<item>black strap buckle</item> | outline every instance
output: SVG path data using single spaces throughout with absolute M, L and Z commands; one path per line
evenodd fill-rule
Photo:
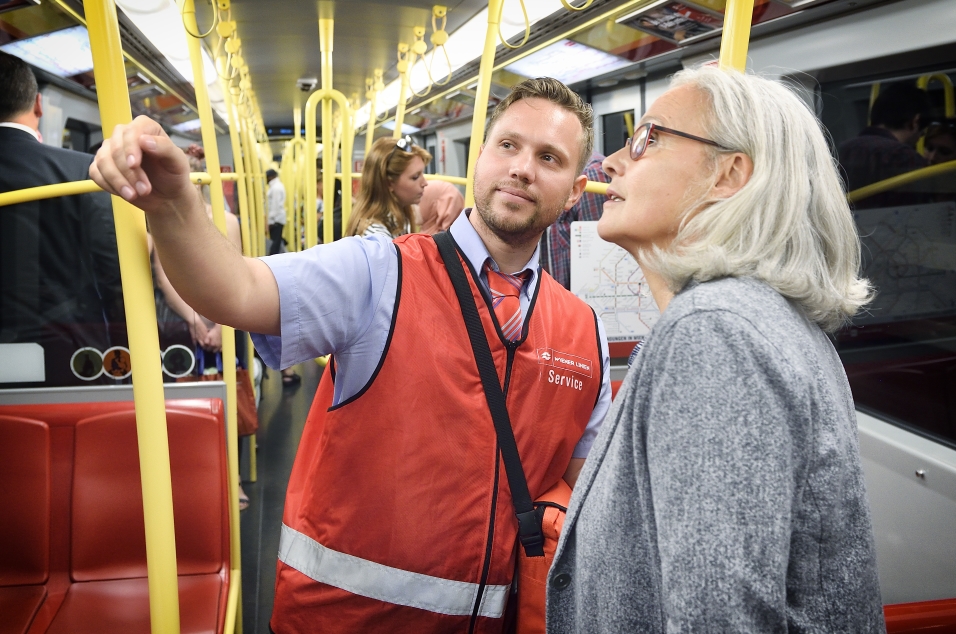
M 544 557 L 543 547 L 544 539 L 541 524 L 541 518 L 537 512 L 533 510 L 522 513 L 517 513 L 519 539 L 528 557 Z

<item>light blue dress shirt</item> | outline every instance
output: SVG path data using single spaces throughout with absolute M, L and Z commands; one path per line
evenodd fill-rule
M 278 285 L 280 296 L 281 336 L 252 334 L 253 342 L 266 364 L 273 368 L 283 368 L 328 354 L 335 353 L 336 371 L 333 404 L 337 404 L 357 393 L 367 384 L 382 356 L 389 332 L 398 288 L 398 257 L 392 241 L 382 235 L 366 238 L 351 237 L 296 253 L 286 253 L 261 258 L 272 270 Z M 585 431 L 573 453 L 574 458 L 586 457 L 609 408 L 611 400 L 608 345 L 603 323 L 597 318 L 604 367 L 601 392 Z M 487 275 L 482 269 L 486 260 L 491 260 L 492 269 L 499 269 L 469 219 L 470 210 L 464 210 L 449 230 L 468 261 L 478 272 L 487 293 Z M 525 268 L 532 273 L 519 295 L 523 320 L 526 316 L 540 272 L 537 248 Z

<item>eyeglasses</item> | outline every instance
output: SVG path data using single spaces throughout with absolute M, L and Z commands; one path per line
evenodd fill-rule
M 726 151 L 730 151 L 730 148 L 725 147 L 712 140 L 707 139 L 676 130 L 664 127 L 654 123 L 645 123 L 637 128 L 634 134 L 628 142 L 630 155 L 631 159 L 636 161 L 643 155 L 647 147 L 649 140 L 654 132 L 662 132 L 682 137 L 711 145 Z
M 390 161 L 396 150 L 401 150 L 404 152 L 410 152 L 414 144 L 412 137 L 406 134 L 405 136 L 397 140 L 395 146 L 390 153 L 386 161 L 386 165 Z

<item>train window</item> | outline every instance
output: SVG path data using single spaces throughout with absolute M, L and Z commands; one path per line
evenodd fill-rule
M 631 110 L 602 115 L 602 151 L 605 156 L 609 156 L 624 147 L 633 132 L 634 126 L 634 112 Z
M 956 447 L 956 170 L 922 178 L 870 195 L 864 187 L 956 158 L 956 118 L 947 109 L 948 80 L 956 78 L 956 71 L 934 73 L 917 73 L 871 82 L 821 85 L 823 109 L 821 115 L 832 136 L 850 196 L 863 250 L 863 275 L 871 281 L 877 294 L 873 302 L 834 338 L 859 409 Z

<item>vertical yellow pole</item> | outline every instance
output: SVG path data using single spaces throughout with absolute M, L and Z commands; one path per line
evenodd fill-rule
M 243 254 L 252 257 L 248 202 L 246 192 L 245 169 L 243 163 L 242 151 L 239 136 L 237 118 L 229 85 L 224 81 L 220 81 L 228 117 L 230 140 L 233 156 L 234 169 L 237 174 L 236 186 L 237 190 Z
M 488 9 L 488 20 L 484 50 L 481 57 L 478 84 L 473 117 L 468 159 L 465 204 L 468 208 L 474 206 L 474 198 L 473 185 L 475 165 L 483 143 L 484 137 L 491 80 L 494 64 L 495 52 L 498 40 L 498 32 L 503 0 L 489 0 Z
M 330 243 L 333 239 L 333 228 L 334 220 L 333 215 L 335 176 L 335 156 L 333 152 L 332 111 L 332 101 L 325 97 L 322 101 L 322 146 L 323 198 L 329 211 L 324 222 L 324 243 Z M 334 19 L 319 19 L 320 50 L 321 58 L 321 79 L 323 92 L 332 90 L 332 61 L 334 26 Z M 343 232 L 345 227 L 343 222 Z
M 722 35 L 719 62 L 719 67 L 723 70 L 733 69 L 742 72 L 746 70 L 751 25 L 753 12 L 754 0 L 728 0 L 726 5 Z
M 347 226 L 350 216 L 352 205 L 352 164 L 354 140 L 354 113 L 347 103 L 342 108 L 342 131 L 341 135 L 343 187 L 342 200 L 342 222 L 343 230 Z
M 257 144 L 254 136 L 253 123 L 252 119 L 246 119 L 243 128 L 250 164 L 250 174 L 252 186 L 252 198 L 254 202 L 253 207 L 256 219 L 256 240 L 258 244 L 258 255 L 266 254 L 265 243 L 266 220 L 264 206 L 265 201 L 263 187 L 261 161 L 258 152 Z
M 211 176 L 210 192 L 213 220 L 220 232 L 227 237 L 227 230 L 218 149 L 218 143 L 204 71 L 200 40 L 188 34 L 199 32 L 196 20 L 194 0 L 181 0 L 181 8 L 192 67 L 194 87 L 201 124 L 201 130 L 206 162 L 206 170 Z M 236 365 L 235 333 L 231 326 L 221 325 L 223 375 L 227 391 L 226 416 L 230 527 L 230 568 L 234 571 L 241 570 L 241 560 L 238 497 L 239 480 L 238 459 Z M 239 583 L 239 579 L 234 575 L 229 583 Z
M 375 87 L 373 78 L 372 89 L 366 94 L 370 104 L 370 113 L 368 122 L 366 128 L 365 151 L 364 155 L 366 159 L 370 153 L 374 139 L 374 134 L 376 119 L 376 103 L 378 92 Z
M 409 88 L 410 59 L 411 55 L 407 44 L 401 42 L 398 46 L 399 58 L 397 65 L 397 69 L 401 77 L 400 94 L 396 110 L 395 123 L 395 127 L 393 133 L 393 138 L 400 139 L 402 135 L 403 122 L 406 108 L 406 101 L 408 96 Z M 492 0 L 493 3 L 500 0 Z
M 316 103 L 318 99 L 318 93 L 313 93 L 307 101 L 305 108 L 305 179 L 310 186 L 306 191 L 306 208 L 315 209 L 316 205 L 317 166 L 316 123 Z M 307 214 L 305 226 L 307 249 L 317 245 L 317 222 L 314 214 Z M 332 208 L 330 199 L 325 198 L 324 203 L 324 225 L 326 229 L 330 228 L 332 220 Z M 326 188 L 323 180 L 323 198 L 325 195 Z
M 131 360 L 135 375 L 133 386 L 143 497 L 151 631 L 156 634 L 176 634 L 180 633 L 177 568 L 168 441 L 161 367 L 158 361 L 160 354 L 144 213 L 121 199 L 113 196 L 114 219 L 125 302 Z M 108 135 L 116 125 L 129 123 L 132 119 L 115 5 L 111 0 L 89 0 L 85 5 L 102 125 Z

